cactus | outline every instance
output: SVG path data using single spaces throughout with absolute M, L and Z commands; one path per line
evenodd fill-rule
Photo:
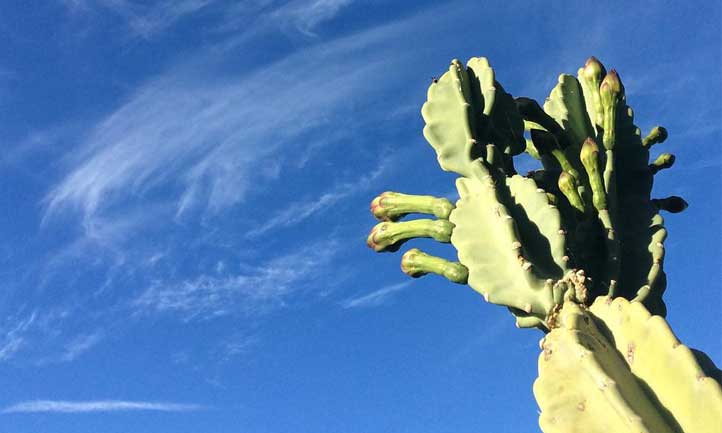
M 375 227 L 368 244 L 378 251 L 394 251 L 413 237 L 429 237 L 455 245 L 460 263 L 468 269 L 468 284 L 489 302 L 509 307 L 520 325 L 550 329 L 550 320 L 566 298 L 572 298 L 582 303 L 590 303 L 598 296 L 606 295 L 641 301 L 655 314 L 666 315 L 662 296 L 666 282 L 663 267 L 665 230 L 659 211 L 679 212 L 687 206 L 681 198 L 651 199 L 653 175 L 672 165 L 675 156 L 665 153 L 650 164 L 649 147 L 667 138 L 667 130 L 657 126 L 643 141 L 634 123 L 619 76 L 613 69 L 609 73 L 597 59 L 591 57 L 575 76 L 562 74 L 543 107 L 527 97 L 514 98 L 500 86 L 486 58 L 473 58 L 465 65 L 454 59 L 447 72 L 431 85 L 421 113 L 425 121 L 424 136 L 435 150 L 441 169 L 459 174 L 456 184 L 460 197 L 455 206 L 444 199 L 387 192 L 372 201 L 372 213 L 383 222 Z M 543 169 L 523 176 L 516 173 L 512 157 L 523 152 L 540 159 Z M 437 220 L 398 222 L 405 216 L 415 213 L 434 215 Z
M 675 156 L 664 152 L 650 163 L 650 147 L 668 139 L 667 129 L 657 126 L 644 139 L 635 125 L 619 74 L 591 56 L 575 76 L 562 74 L 543 106 L 528 97 L 514 98 L 502 88 L 486 58 L 473 58 L 465 65 L 453 59 L 448 71 L 432 83 L 421 111 L 426 124 L 423 134 L 436 153 L 441 169 L 458 174 L 456 184 L 460 199 L 454 204 L 443 198 L 387 192 L 372 200 L 371 213 L 380 220 L 367 239 L 374 251 L 397 251 L 404 242 L 424 236 L 456 247 L 458 263 L 429 255 L 414 248 L 403 254 L 401 269 L 412 278 L 434 273 L 458 284 L 467 284 L 491 303 L 506 306 L 515 317 L 517 327 L 536 327 L 545 332 L 534 391 L 541 408 L 540 425 L 545 432 L 711 432 L 722 425 L 722 393 L 718 381 L 722 374 L 704 354 L 681 346 L 663 318 L 667 312 L 662 296 L 667 284 L 663 267 L 666 232 L 660 211 L 681 213 L 688 205 L 681 197 L 651 198 L 653 176 L 673 165 Z M 542 168 L 520 176 L 514 166 L 514 157 L 523 152 L 540 161 Z M 400 221 L 413 213 L 435 217 Z
M 539 360 L 539 377 L 534 384 L 534 393 L 541 408 L 540 425 L 545 433 L 600 432 L 677 432 L 715 433 L 722 425 L 722 391 L 719 384 L 709 376 L 719 372 L 705 372 L 691 350 L 677 341 L 663 317 L 650 315 L 641 302 L 630 302 L 623 298 L 598 297 L 588 311 L 572 303 L 565 303 L 559 315 L 558 326 L 542 339 Z

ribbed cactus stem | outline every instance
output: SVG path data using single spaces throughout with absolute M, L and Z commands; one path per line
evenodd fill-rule
M 538 124 L 543 128 L 533 128 L 530 130 L 532 133 L 536 130 L 542 132 L 548 132 L 554 135 L 559 140 L 559 144 L 563 149 L 568 144 L 565 133 L 559 124 L 548 114 L 541 107 L 535 100 L 524 97 L 515 98 L 516 105 L 518 110 L 525 122 L 532 122 L 524 125 Z
M 580 212 L 585 213 L 585 208 L 584 203 L 577 190 L 578 184 L 575 177 L 566 171 L 564 171 L 559 175 L 558 184 L 559 188 L 572 206 Z
M 662 153 L 657 157 L 653 163 L 649 165 L 650 171 L 651 169 L 652 174 L 655 174 L 661 170 L 671 168 L 675 161 L 675 155 L 668 153 Z
M 530 120 L 523 120 L 524 128 L 525 130 L 530 131 L 534 129 L 540 130 L 549 132 L 547 130 L 547 129 L 538 123 Z
M 410 239 L 417 238 L 432 238 L 437 241 L 446 243 L 450 242 L 451 235 L 454 225 L 450 222 L 446 220 L 417 219 L 417 220 L 401 222 L 383 222 L 374 226 L 367 239 L 367 245 L 377 252 L 386 251 L 397 251 L 401 244 Z
M 668 134 L 667 129 L 661 126 L 655 126 L 650 132 L 642 141 L 643 146 L 648 148 L 656 144 L 664 142 L 668 138 Z
M 451 262 L 442 258 L 427 254 L 415 248 L 408 251 L 402 256 L 401 263 L 401 268 L 404 273 L 414 278 L 417 278 L 431 273 L 439 275 L 444 277 L 450 281 L 460 284 L 466 284 L 468 279 L 468 269 L 459 262 Z
M 579 173 L 571 163 L 562 149 L 561 149 L 556 137 L 551 133 L 539 130 L 531 130 L 530 134 L 534 145 L 539 155 L 552 155 L 559 164 L 563 171 L 566 171 L 579 181 L 580 178 Z
M 525 140 L 526 144 L 525 152 L 535 159 L 539 160 L 541 157 L 537 149 L 532 140 L 528 139 Z
M 676 196 L 671 196 L 666 198 L 658 199 L 652 199 L 652 204 L 659 209 L 672 213 L 677 213 L 681 212 L 687 208 L 688 204 L 685 200 L 680 197 Z
M 371 203 L 370 209 L 373 215 L 378 219 L 382 221 L 395 221 L 409 214 L 415 213 L 428 214 L 433 215 L 440 219 L 448 219 L 449 215 L 455 206 L 448 199 L 435 197 L 427 195 L 411 195 L 388 191 L 376 197 Z

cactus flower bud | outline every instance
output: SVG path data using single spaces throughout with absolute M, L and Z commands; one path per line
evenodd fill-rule
M 385 221 L 395 221 L 411 213 L 418 213 L 431 214 L 441 219 L 447 219 L 455 206 L 446 198 L 439 198 L 431 196 L 413 195 L 409 195 L 396 192 L 387 191 L 376 197 L 371 203 L 370 208 L 371 212 L 378 220 Z
M 619 77 L 616 70 L 612 69 L 604 78 L 600 86 L 600 92 L 603 98 L 605 94 L 610 95 L 615 97 L 621 94 L 623 90 L 623 86 Z
M 580 153 L 580 158 L 584 166 L 591 165 L 597 166 L 598 160 L 599 148 L 594 138 L 588 137 L 582 145 Z
M 656 159 L 653 163 L 649 165 L 650 171 L 654 174 L 661 170 L 669 168 L 674 164 L 675 160 L 675 155 L 667 153 L 661 153 Z
M 432 238 L 437 241 L 446 243 L 450 242 L 451 235 L 454 225 L 450 222 L 446 220 L 417 219 L 417 220 L 402 222 L 382 222 L 374 226 L 367 238 L 367 245 L 371 248 L 378 252 L 388 251 L 389 252 L 397 251 L 401 245 L 409 239 L 418 238 Z
M 595 57 L 591 56 L 585 63 L 583 70 L 584 77 L 591 81 L 598 83 L 605 74 L 606 76 L 606 70 L 602 63 Z
M 655 126 L 650 132 L 642 141 L 642 145 L 648 148 L 655 144 L 664 142 L 668 137 L 668 133 L 665 127 L 659 126 Z
M 672 213 L 677 213 L 681 212 L 687 208 L 688 204 L 685 200 L 680 197 L 676 196 L 671 196 L 666 198 L 660 199 L 653 199 L 651 203 L 661 210 L 663 210 Z
M 574 176 L 564 170 L 560 175 L 558 181 L 558 185 L 561 191 L 566 197 L 571 205 L 576 209 L 583 213 L 584 211 L 584 204 L 577 190 L 577 182 Z
M 415 248 L 408 251 L 402 256 L 401 266 L 402 271 L 413 278 L 417 278 L 432 273 L 440 275 L 455 283 L 466 284 L 468 279 L 468 269 L 459 262 L 451 262 L 444 259 L 427 254 Z
M 603 144 L 606 150 L 612 150 L 616 142 L 616 123 L 617 109 L 620 100 L 623 94 L 623 86 L 615 70 L 611 70 L 605 77 L 600 86 L 601 117 L 603 132 Z

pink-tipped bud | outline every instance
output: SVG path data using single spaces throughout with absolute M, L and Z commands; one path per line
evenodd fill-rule
M 613 68 L 609 73 L 607 73 L 602 82 L 600 88 L 601 94 L 608 93 L 616 95 L 621 93 L 623 88 L 621 81 L 618 74 Z
M 599 82 L 604 75 L 606 75 L 606 71 L 603 65 L 596 57 L 592 56 L 586 60 L 583 70 L 583 73 L 586 78 L 590 80 Z
M 582 145 L 580 153 L 580 158 L 584 165 L 591 163 L 596 164 L 599 152 L 599 148 L 596 142 L 592 137 L 588 137 Z

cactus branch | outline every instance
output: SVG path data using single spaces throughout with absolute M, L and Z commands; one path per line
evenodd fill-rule
M 688 203 L 682 198 L 677 196 L 671 196 L 666 198 L 658 199 L 652 199 L 652 204 L 659 209 L 672 213 L 678 213 L 684 211 L 688 207 Z
M 367 239 L 367 245 L 377 252 L 387 251 L 392 252 L 397 251 L 402 244 L 407 241 L 414 238 L 432 238 L 437 241 L 445 243 L 449 243 L 454 225 L 450 222 L 446 220 L 417 219 L 416 220 L 401 222 L 382 222 L 373 227 Z
M 416 213 L 433 215 L 440 219 L 447 219 L 454 207 L 452 203 L 446 198 L 441 198 L 425 195 L 411 195 L 395 192 L 387 191 L 374 198 L 370 207 L 372 213 L 378 220 L 385 221 L 395 221 L 407 215 Z
M 460 284 L 466 284 L 468 279 L 468 270 L 465 266 L 458 262 L 451 262 L 442 258 L 429 255 L 415 248 L 406 252 L 402 257 L 401 264 L 401 268 L 404 273 L 414 278 L 417 278 L 432 273 L 442 276 L 452 282 Z
M 662 153 L 657 157 L 653 163 L 649 165 L 651 171 L 653 175 L 660 171 L 672 167 L 674 163 L 676 158 L 673 154 L 666 153 Z
M 646 148 L 649 148 L 655 144 L 661 143 L 665 141 L 668 137 L 668 133 L 665 127 L 659 126 L 655 126 L 650 132 L 642 141 L 642 145 Z

